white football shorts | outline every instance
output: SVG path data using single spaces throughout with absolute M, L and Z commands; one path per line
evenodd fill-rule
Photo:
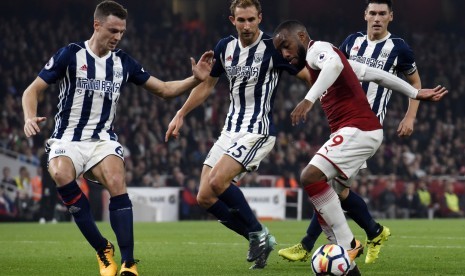
M 223 131 L 213 146 L 208 154 L 203 164 L 213 168 L 223 155 L 226 154 L 233 158 L 243 166 L 247 172 L 249 172 L 257 170 L 261 161 L 266 157 L 273 148 L 277 137 L 250 133 L 232 133 L 228 131 Z M 236 182 L 244 176 L 245 172 L 233 178 Z
M 308 164 L 313 165 L 320 169 L 326 176 L 329 182 L 337 177 L 340 184 L 349 187 L 351 183 L 350 179 L 356 175 L 362 166 L 366 166 L 366 161 L 375 154 L 382 142 L 383 138 L 383 130 L 381 129 L 370 131 L 363 131 L 357 128 L 351 127 L 345 127 L 340 129 L 331 135 L 329 140 L 322 146 Z
M 49 153 L 48 161 L 59 156 L 67 156 L 72 160 L 76 173 L 76 177 L 86 172 L 92 168 L 106 157 L 110 155 L 115 155 L 119 157 L 124 161 L 124 155 L 123 148 L 119 142 L 110 140 L 99 140 L 77 141 L 69 141 L 58 139 L 49 139 L 46 146 L 47 150 Z M 93 178 L 89 180 L 96 182 Z

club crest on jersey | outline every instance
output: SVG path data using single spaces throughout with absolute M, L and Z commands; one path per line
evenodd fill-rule
M 255 63 L 259 63 L 262 62 L 263 58 L 263 54 L 255 54 L 254 57 L 254 61 Z
M 54 63 L 54 59 L 52 56 L 50 59 L 44 67 L 46 70 L 49 70 L 53 67 Z
M 385 50 L 381 51 L 380 56 L 382 58 L 387 59 L 390 55 L 391 52 L 389 51 L 383 51 Z
M 123 69 L 120 67 L 115 67 L 114 70 L 114 77 L 120 79 L 118 78 L 123 78 Z

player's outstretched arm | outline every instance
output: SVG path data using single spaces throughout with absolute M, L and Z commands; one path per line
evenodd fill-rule
M 448 93 L 447 89 L 441 86 L 440 85 L 433 89 L 422 89 L 418 90 L 405 81 L 400 78 L 380 69 L 376 68 L 368 67 L 367 65 L 363 64 L 353 61 L 349 61 L 349 62 L 355 73 L 360 81 L 371 81 L 390 89 L 402 93 L 410 98 L 425 101 L 439 101 Z
M 160 97 L 165 99 L 170 98 L 176 97 L 180 95 L 186 91 L 192 89 L 203 81 L 208 78 L 214 63 L 213 55 L 213 51 L 208 51 L 203 54 L 198 63 L 197 64 L 193 58 L 191 58 L 191 64 L 192 68 L 193 76 L 190 77 L 183 80 L 171 81 L 165 82 L 151 76 L 144 85 L 144 87 L 153 94 Z
M 183 120 L 186 115 L 195 108 L 204 102 L 208 97 L 211 93 L 219 78 L 208 77 L 206 80 L 194 88 L 186 101 L 176 114 L 169 124 L 168 129 L 165 135 L 165 142 L 167 142 L 170 137 L 178 138 L 180 130 L 183 124 Z
M 38 134 L 40 131 L 39 123 L 45 121 L 47 117 L 37 117 L 37 112 L 38 98 L 39 94 L 47 88 L 48 84 L 41 78 L 37 77 L 26 89 L 23 94 L 22 99 L 22 104 L 24 116 L 25 123 L 24 128 L 25 135 L 28 137 Z

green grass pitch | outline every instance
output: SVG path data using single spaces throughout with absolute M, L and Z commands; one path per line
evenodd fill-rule
M 135 223 L 135 257 L 141 260 L 138 266 L 140 275 L 312 275 L 310 263 L 293 263 L 282 260 L 277 254 L 277 250 L 273 251 L 264 270 L 254 271 L 249 270 L 250 263 L 246 262 L 247 243 L 245 239 L 230 231 L 216 221 L 197 221 L 191 222 L 157 223 Z M 388 220 L 380 222 L 390 227 L 392 235 L 383 250 L 376 264 L 364 265 L 364 254 L 357 260 L 363 275 L 465 275 L 465 219 L 449 220 L 437 219 L 435 220 Z M 98 275 L 98 267 L 93 249 L 85 242 L 74 223 L 45 224 L 31 223 L 2 223 L 0 227 L 0 276 L 18 275 L 22 276 L 51 275 Z M 278 242 L 277 249 L 289 246 L 299 241 L 306 229 L 308 221 L 272 221 L 264 223 L 276 237 Z M 98 223 L 104 235 L 117 245 L 114 235 L 108 223 Z M 358 239 L 365 240 L 364 233 L 350 220 L 351 228 Z M 316 246 L 325 243 L 321 237 Z M 115 256 L 119 263 L 119 250 Z

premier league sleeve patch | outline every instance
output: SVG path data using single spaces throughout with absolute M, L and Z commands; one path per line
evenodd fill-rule
M 328 55 L 327 52 L 324 51 L 324 52 L 319 53 L 318 55 L 317 62 L 322 63 L 320 62 L 324 62 L 327 58 Z
M 46 70 L 49 70 L 53 67 L 54 63 L 54 59 L 52 56 L 50 59 L 44 67 Z

